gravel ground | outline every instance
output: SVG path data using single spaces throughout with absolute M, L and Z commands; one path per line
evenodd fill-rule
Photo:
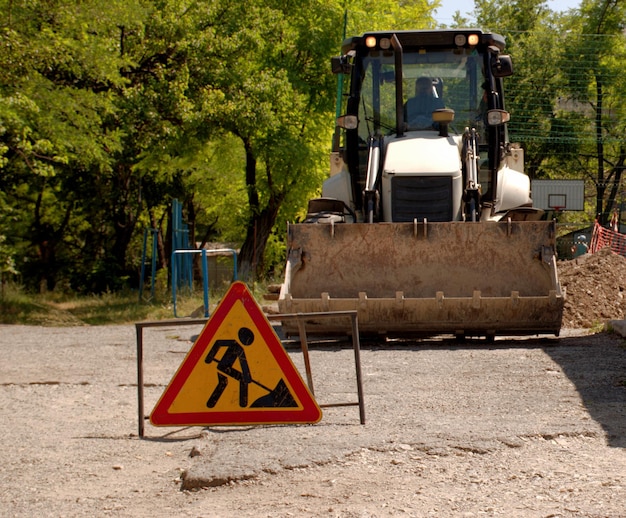
M 324 417 L 317 425 L 163 428 L 146 424 L 144 439 L 138 437 L 136 334 L 134 326 L 50 328 L 0 325 L 0 516 L 147 516 L 242 517 L 333 516 L 344 517 L 431 516 L 626 517 L 626 350 L 622 337 L 605 333 L 591 335 L 580 329 L 565 329 L 560 337 L 498 338 L 491 345 L 481 341 L 462 343 L 445 338 L 422 341 L 364 344 L 361 352 L 366 422 L 360 425 L 358 407 L 324 408 Z M 194 325 L 145 329 L 144 373 L 146 413 L 152 409 L 201 328 Z M 354 356 L 347 345 L 311 349 L 311 360 L 317 400 L 322 404 L 356 399 Z M 302 354 L 295 350 L 289 352 L 298 368 L 302 369 Z

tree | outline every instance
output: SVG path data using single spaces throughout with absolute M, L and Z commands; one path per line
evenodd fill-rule
M 429 2 L 425 0 L 412 0 L 400 2 L 393 0 L 354 0 L 343 3 L 348 14 L 348 35 L 355 35 L 367 32 L 381 30 L 413 30 L 433 28 L 437 25 L 433 14 L 441 4 L 441 0 L 436 0 Z
M 219 127 L 239 138 L 245 159 L 244 174 L 248 206 L 245 237 L 241 250 L 239 263 L 242 277 L 263 272 L 265 247 L 284 203 L 298 204 L 319 181 L 321 159 L 324 151 L 319 142 L 329 134 L 331 105 L 322 92 L 332 88 L 332 77 L 327 65 L 334 38 L 328 35 L 340 31 L 340 12 L 319 1 L 302 4 L 256 2 L 241 4 L 230 4 L 219 12 L 219 24 L 216 19 L 204 33 L 209 51 L 194 67 L 203 119 L 206 125 Z
M 624 165 L 624 148 L 622 138 L 626 118 L 621 101 L 625 92 L 620 76 L 625 50 L 623 29 L 624 7 L 618 0 L 585 0 L 578 9 L 557 15 L 546 12 L 545 2 L 520 0 L 515 2 L 494 2 L 483 0 L 476 2 L 480 24 L 498 27 L 498 31 L 507 34 L 509 51 L 515 62 L 515 80 L 508 82 L 508 108 L 512 116 L 509 128 L 513 140 L 522 142 L 526 153 L 526 168 L 531 177 L 564 178 L 585 178 L 595 191 L 595 213 L 604 224 L 609 220 L 621 190 L 620 184 Z
M 81 200 L 80 189 L 89 177 L 111 168 L 111 151 L 118 148 L 120 134 L 113 129 L 104 132 L 102 122 L 114 112 L 110 91 L 120 86 L 122 81 L 118 71 L 122 61 L 109 53 L 112 31 L 110 21 L 120 19 L 121 3 L 112 1 L 106 14 L 99 11 L 97 2 L 85 2 L 77 5 L 73 2 L 32 2 L 26 5 L 3 1 L 2 42 L 7 52 L 2 55 L 0 66 L 0 109 L 2 153 L 2 175 L 0 183 L 14 209 L 19 212 L 20 225 L 15 227 L 8 240 L 23 252 L 28 276 L 49 289 L 54 288 L 58 274 L 65 261 L 58 257 Z M 125 3 L 126 8 L 132 11 L 132 5 Z
M 145 227 L 165 229 L 172 197 L 182 200 L 192 233 L 192 242 L 223 238 L 242 242 L 240 263 L 244 272 L 263 274 L 268 242 L 273 246 L 285 235 L 282 221 L 301 215 L 308 198 L 321 188 L 333 126 L 335 79 L 330 73 L 329 58 L 340 49 L 345 8 L 351 10 L 350 27 L 356 31 L 387 27 L 400 29 L 432 26 L 432 6 L 424 0 L 374 3 L 367 1 L 309 0 L 302 3 L 256 0 L 244 3 L 177 0 L 109 2 L 58 0 L 51 2 L 35 0 L 26 4 L 1 0 L 0 40 L 7 52 L 0 54 L 0 186 L 12 215 L 11 225 L 0 222 L 0 235 L 7 235 L 3 249 L 20 258 L 20 272 L 29 286 L 53 289 L 60 282 L 82 291 L 116 290 L 139 273 L 141 235 Z M 161 265 L 168 266 L 167 238 L 160 246 Z
M 501 2 L 493 2 L 489 0 L 476 1 L 476 13 L 479 26 L 489 26 L 506 37 L 507 45 L 506 52 L 512 55 L 514 62 L 514 77 L 506 81 L 506 105 L 511 114 L 510 133 L 513 141 L 522 143 L 525 154 L 525 168 L 531 179 L 547 175 L 542 166 L 551 153 L 551 139 L 562 120 L 556 118 L 556 102 L 562 82 L 558 67 L 562 48 L 558 40 L 560 21 L 547 9 L 545 0 L 508 0 Z
M 242 275 L 263 273 L 265 246 L 276 225 L 277 217 L 284 205 L 302 204 L 313 190 L 320 188 L 325 171 L 325 160 L 331 143 L 333 97 L 335 80 L 330 74 L 329 58 L 338 51 L 343 25 L 343 6 L 339 3 L 312 0 L 296 5 L 278 3 L 270 10 L 266 4 L 257 11 L 253 4 L 246 3 L 245 12 L 237 13 L 239 23 L 252 13 L 256 22 L 245 26 L 258 28 L 260 34 L 246 64 L 239 62 L 229 68 L 231 72 L 219 89 L 224 101 L 225 110 L 216 115 L 223 126 L 241 139 L 246 155 L 245 177 L 250 210 L 246 236 L 241 251 Z M 424 28 L 435 25 L 431 13 L 434 6 L 422 1 L 399 4 L 391 1 L 378 3 L 354 1 L 344 5 L 348 12 L 348 27 L 355 32 L 385 28 Z M 244 46 L 249 29 L 245 29 L 241 42 Z M 220 41 L 228 35 L 220 34 Z
M 587 140 L 594 147 L 585 151 L 596 161 L 595 174 L 591 177 L 596 189 L 596 205 L 595 212 L 601 224 L 607 224 L 621 190 L 620 186 L 626 160 L 626 148 L 622 138 L 626 125 L 626 112 L 621 101 L 626 93 L 621 76 L 623 60 L 626 56 L 626 39 L 624 32 L 625 7 L 617 0 L 591 0 L 583 2 L 577 22 L 579 30 L 566 38 L 567 49 L 565 70 L 568 75 L 571 95 L 574 101 L 591 109 L 591 138 Z

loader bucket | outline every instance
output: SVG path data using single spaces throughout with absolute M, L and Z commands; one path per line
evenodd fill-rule
M 430 336 L 441 334 L 473 336 L 560 334 L 564 297 L 558 280 L 555 251 L 556 223 L 541 221 L 505 221 L 501 222 L 392 223 L 294 224 L 288 225 L 288 253 L 285 279 L 278 301 L 280 313 L 306 313 L 356 310 L 360 334 Z M 349 334 L 350 322 L 339 318 L 306 318 L 306 332 L 312 335 Z M 288 335 L 297 334 L 297 327 L 291 322 L 284 321 L 282 330 Z

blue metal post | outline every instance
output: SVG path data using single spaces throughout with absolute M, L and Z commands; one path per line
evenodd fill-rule
M 171 263 L 172 267 L 172 296 L 174 316 L 177 317 L 177 260 L 176 255 L 189 256 L 195 253 L 200 253 L 202 262 L 203 286 L 205 317 L 209 317 L 209 286 L 208 263 L 207 256 L 212 253 L 228 253 L 232 255 L 233 259 L 233 280 L 237 280 L 238 275 L 237 270 L 237 252 L 233 249 L 220 249 L 214 250 L 196 249 L 190 250 L 173 250 Z

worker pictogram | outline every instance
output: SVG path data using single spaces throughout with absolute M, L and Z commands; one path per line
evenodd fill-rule
M 244 283 L 235 282 L 210 318 L 156 405 L 150 417 L 151 423 L 157 426 L 180 425 L 186 426 L 201 425 L 295 423 L 315 423 L 321 419 L 321 411 L 271 326 Z

